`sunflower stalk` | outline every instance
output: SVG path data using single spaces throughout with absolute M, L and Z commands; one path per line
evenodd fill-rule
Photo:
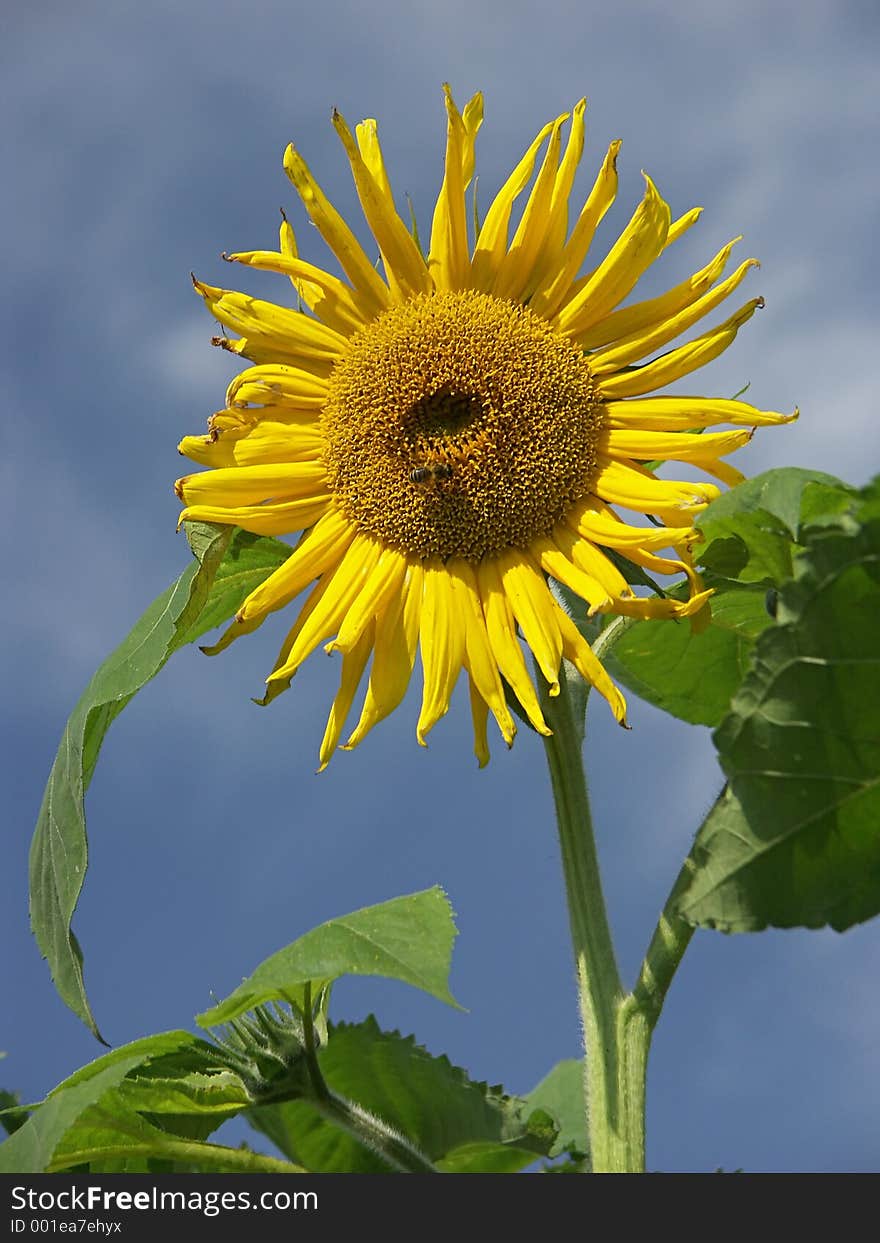
M 676 882 L 648 949 L 635 989 L 626 994 L 621 983 L 602 889 L 582 753 L 583 729 L 571 690 L 563 676 L 558 696 L 551 698 L 541 678 L 542 709 L 553 734 L 544 739 L 554 797 L 576 970 L 585 1049 L 585 1093 L 592 1172 L 645 1172 L 645 1099 L 647 1063 L 652 1034 L 671 980 L 690 939 L 692 929 L 674 914 L 672 904 L 683 877 Z
M 317 1057 L 318 1047 L 314 1025 L 311 1001 L 311 985 L 306 983 L 303 1013 L 304 1041 L 305 1056 L 313 1090 L 309 1103 L 321 1116 L 353 1137 L 356 1141 L 376 1154 L 386 1163 L 392 1173 L 437 1173 L 436 1168 L 426 1155 L 404 1136 L 375 1115 L 331 1090 L 323 1076 Z

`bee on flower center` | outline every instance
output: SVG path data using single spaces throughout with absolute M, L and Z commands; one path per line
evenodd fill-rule
M 449 480 L 453 474 L 452 466 L 442 462 L 435 465 L 415 468 L 410 472 L 410 481 L 414 484 L 419 485 L 427 483 L 432 479 L 437 480 Z

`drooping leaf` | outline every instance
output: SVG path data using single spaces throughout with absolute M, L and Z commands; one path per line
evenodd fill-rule
M 470 1080 L 465 1071 L 452 1065 L 447 1058 L 432 1056 L 411 1037 L 404 1038 L 398 1032 L 383 1032 L 372 1017 L 361 1023 L 332 1025 L 327 1043 L 318 1054 L 322 1073 L 330 1089 L 375 1115 L 416 1144 L 441 1169 L 462 1172 L 511 1172 L 522 1168 L 550 1149 L 556 1130 L 533 1120 L 523 1102 L 487 1085 Z M 310 1102 L 296 1101 L 253 1109 L 248 1116 L 254 1127 L 269 1137 L 292 1160 L 315 1172 L 387 1173 L 387 1164 L 333 1122 L 325 1119 Z
M 584 1091 L 584 1068 L 582 1060 L 567 1059 L 558 1063 L 525 1098 L 528 1108 L 545 1110 L 555 1121 L 558 1133 L 549 1155 L 556 1156 L 566 1152 L 585 1155 L 589 1150 Z
M 875 481 L 846 512 L 831 520 L 825 512 L 803 535 L 805 550 L 795 559 L 795 578 L 780 589 L 776 622 L 757 641 L 754 664 L 714 738 L 730 786 L 700 829 L 692 853 L 693 868 L 677 909 L 690 922 L 727 931 L 753 931 L 769 925 L 846 928 L 880 912 L 880 553 L 880 485 Z
M 205 602 L 194 623 L 182 638 L 180 643 L 192 643 L 233 616 L 247 596 L 292 555 L 291 546 L 279 540 L 236 529 L 218 567 Z M 216 529 L 206 524 L 187 524 L 187 534 L 196 556 L 201 560 L 200 543 Z
M 127 637 L 96 672 L 67 723 L 46 788 L 31 847 L 30 866 L 31 924 L 40 949 L 47 961 L 61 999 L 100 1037 L 85 991 L 82 951 L 70 926 L 88 867 L 84 800 L 107 729 L 140 688 L 158 672 L 176 649 L 232 615 L 248 592 L 260 583 L 291 551 L 279 541 L 260 539 L 226 527 L 186 524 L 196 556 L 194 563 L 150 606 Z
M 327 922 L 266 959 L 225 1001 L 196 1017 L 199 1024 L 206 1028 L 222 1024 L 266 1001 L 292 1001 L 303 1007 L 306 984 L 311 984 L 313 997 L 337 978 L 346 975 L 373 975 L 402 980 L 454 1006 L 458 1006 L 447 987 L 453 942 L 456 934 L 452 910 L 443 890 L 437 887 L 391 900 Z

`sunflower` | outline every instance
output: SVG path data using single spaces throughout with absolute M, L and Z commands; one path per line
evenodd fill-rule
M 258 535 L 301 535 L 289 558 L 248 596 L 212 655 L 309 590 L 268 680 L 264 704 L 286 689 L 303 661 L 319 644 L 342 655 L 340 682 L 319 752 L 322 769 L 338 745 L 359 684 L 367 677 L 359 719 L 343 745 L 351 749 L 402 702 L 420 650 L 424 686 L 416 733 L 420 744 L 447 709 L 460 672 L 467 671 L 477 758 L 486 763 L 489 712 L 509 746 L 517 729 L 507 701 L 511 693 L 536 731 L 549 734 L 523 651 L 529 649 L 553 696 L 565 657 L 625 721 L 625 701 L 547 581 L 558 580 L 584 601 L 584 613 L 705 620 L 708 596 L 692 564 L 693 520 L 720 491 L 715 483 L 660 479 L 657 462 L 685 463 L 729 485 L 742 477 L 723 460 L 761 427 L 795 418 L 735 401 L 697 396 L 648 396 L 718 357 L 763 300 L 754 297 L 720 324 L 665 352 L 658 353 L 732 294 L 756 261 L 750 258 L 721 280 L 735 241 L 666 294 L 621 306 L 647 268 L 698 219 L 700 208 L 675 219 L 648 175 L 643 199 L 605 258 L 581 275 L 595 231 L 616 196 L 618 141 L 612 142 L 584 205 L 569 231 L 569 199 L 584 143 L 584 100 L 541 130 L 485 213 L 470 229 L 465 194 L 473 176 L 475 139 L 483 116 L 479 93 L 460 113 L 446 87 L 447 139 L 443 182 L 435 206 L 427 254 L 396 208 L 374 120 L 364 120 L 353 135 L 338 112 L 333 116 L 382 265 L 381 272 L 319 187 L 297 149 L 288 146 L 283 164 L 315 226 L 339 262 L 347 281 L 299 258 L 294 230 L 283 215 L 279 248 L 223 255 L 229 262 L 288 276 L 295 290 L 295 309 L 194 281 L 213 316 L 231 333 L 213 342 L 253 363 L 234 379 L 205 436 L 186 436 L 179 451 L 209 469 L 177 480 L 183 520 L 231 524 Z M 687 599 L 640 598 L 627 582 L 626 564 L 654 573 L 687 576 Z M 512 207 L 535 176 L 511 239 Z

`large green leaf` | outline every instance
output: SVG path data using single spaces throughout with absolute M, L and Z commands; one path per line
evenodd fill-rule
M 558 1063 L 525 1098 L 528 1108 L 545 1110 L 554 1120 L 557 1130 L 557 1136 L 549 1155 L 554 1156 L 567 1152 L 581 1156 L 587 1154 L 589 1150 L 584 1089 L 584 1065 L 581 1060 L 567 1059 Z
M 794 579 L 780 589 L 777 622 L 764 632 L 756 644 L 754 665 L 714 737 L 729 788 L 701 827 L 692 854 L 693 870 L 679 903 L 680 914 L 691 922 L 728 931 L 753 931 L 769 925 L 846 928 L 880 912 L 880 514 L 880 486 L 876 481 L 851 511 L 832 520 L 826 512 L 803 535 L 805 550 L 795 561 Z
M 851 502 L 852 490 L 833 477 L 820 472 L 791 467 L 773 470 L 745 481 L 713 502 L 696 522 L 704 541 L 696 549 L 699 562 L 715 575 L 745 583 L 778 586 L 792 575 L 792 558 L 802 525 L 806 522 L 814 523 L 818 512 L 832 514 L 845 510 Z
M 55 1152 L 67 1133 L 87 1110 L 106 1093 L 118 1084 L 139 1060 L 137 1054 L 125 1058 L 119 1058 L 112 1064 L 106 1066 L 96 1074 L 52 1096 L 28 1118 L 26 1122 L 0 1145 L 0 1173 L 26 1174 L 43 1172 L 49 1167 Z
M 413 1142 L 445 1172 L 514 1172 L 547 1153 L 557 1134 L 544 1117 L 525 1107 L 522 1101 L 469 1079 L 465 1071 L 452 1065 L 447 1058 L 432 1056 L 411 1037 L 381 1031 L 373 1017 L 355 1025 L 341 1024 L 331 1027 L 328 1042 L 318 1053 L 321 1070 L 329 1088 L 379 1117 Z M 332 1122 L 325 1119 L 309 1101 L 295 1101 L 252 1109 L 248 1116 L 254 1127 L 269 1137 L 292 1160 L 315 1172 L 383 1173 L 388 1169 L 381 1159 Z
M 200 1142 L 223 1122 L 253 1103 L 243 1083 L 224 1063 L 223 1052 L 187 1031 L 173 1031 L 141 1039 L 111 1052 L 81 1068 L 55 1088 L 43 1103 L 34 1107 L 29 1119 L 0 1148 L 0 1171 L 28 1173 L 77 1167 L 97 1172 L 165 1172 L 191 1170 L 238 1172 L 292 1168 L 273 1159 Z
M 456 933 L 451 907 L 441 888 L 436 887 L 363 909 L 325 923 L 265 960 L 225 1001 L 196 1017 L 203 1028 L 219 1025 L 263 1003 L 274 1000 L 291 1001 L 303 1008 L 307 984 L 315 997 L 337 978 L 346 975 L 374 975 L 403 980 L 450 1004 L 457 1005 L 447 986 L 453 943 Z
M 196 561 L 152 604 L 127 637 L 96 672 L 67 723 L 46 787 L 33 839 L 30 858 L 31 922 L 40 950 L 47 959 L 57 989 L 64 1002 L 101 1038 L 85 992 L 82 951 L 70 926 L 88 867 L 84 800 L 107 729 L 140 688 L 158 672 L 176 649 L 232 615 L 246 595 L 291 553 L 287 545 L 223 528 L 187 523 Z
M 687 622 L 639 621 L 623 629 L 605 659 L 609 672 L 627 688 L 660 709 L 692 724 L 719 725 L 750 664 L 755 640 L 772 622 L 768 589 L 775 590 L 792 575 L 792 561 L 806 524 L 831 519 L 852 502 L 852 491 L 829 475 L 786 467 L 751 479 L 718 498 L 697 521 L 704 541 L 696 548 L 698 559 L 705 568 L 705 586 L 713 590 L 711 625 L 696 634 Z
M 766 607 L 765 590 L 753 591 L 706 575 L 706 585 L 714 588 L 711 625 L 696 634 L 687 621 L 641 621 L 624 629 L 603 661 L 612 677 L 641 698 L 676 717 L 693 724 L 716 725 L 721 720 L 748 667 L 755 636 L 772 621 Z

